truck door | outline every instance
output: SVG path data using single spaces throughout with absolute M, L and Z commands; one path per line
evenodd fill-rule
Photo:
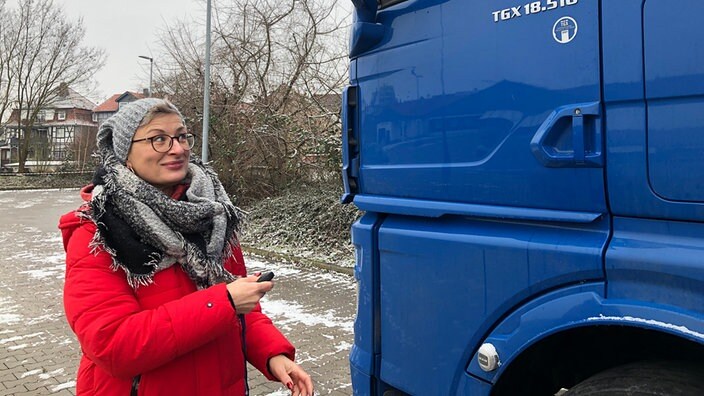
M 366 2 L 360 0 L 353 39 L 351 86 L 346 96 L 344 160 L 346 197 L 369 213 L 381 213 L 374 225 L 359 223 L 355 229 L 363 263 L 357 265 L 362 291 L 377 288 L 361 297 L 370 312 L 359 312 L 373 323 L 357 321 L 356 331 L 368 331 L 356 339 L 352 361 L 366 355 L 366 374 L 411 395 L 451 395 L 473 352 L 494 323 L 519 304 L 546 291 L 577 282 L 600 282 L 603 278 L 603 255 L 610 227 L 605 198 L 602 144 L 599 1 L 547 0 L 522 3 L 508 0 L 479 1 L 451 0 L 394 1 L 392 5 L 370 13 L 359 8 Z
M 701 43 L 704 38 L 704 28 L 699 20 L 704 10 L 704 3 L 696 0 L 671 1 L 661 0 L 630 0 L 604 3 L 604 83 L 607 121 L 608 171 L 609 199 L 614 216 L 614 236 L 606 257 L 609 297 L 669 304 L 702 314 L 701 293 L 704 288 L 704 266 L 699 259 L 704 252 L 704 103 L 704 54 Z

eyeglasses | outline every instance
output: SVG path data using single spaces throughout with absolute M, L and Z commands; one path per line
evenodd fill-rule
M 141 139 L 131 140 L 133 142 L 149 141 L 153 149 L 157 152 L 162 153 L 166 153 L 172 149 L 174 139 L 178 141 L 178 142 L 184 150 L 188 150 L 192 149 L 195 143 L 195 136 L 189 133 L 185 133 L 174 136 L 171 136 L 167 134 L 161 134 L 154 136 Z

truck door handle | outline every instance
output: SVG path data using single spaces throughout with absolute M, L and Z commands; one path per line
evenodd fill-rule
M 352 202 L 354 196 L 359 190 L 358 180 L 359 176 L 359 160 L 360 153 L 358 129 L 357 109 L 359 97 L 357 86 L 351 85 L 344 89 L 342 98 L 342 170 L 344 193 L 341 199 L 342 203 L 348 203 Z
M 587 129 L 586 117 L 597 118 L 600 114 L 600 102 L 590 102 L 586 103 L 572 104 L 560 107 L 553 111 L 542 124 L 532 139 L 530 145 L 533 156 L 546 167 L 601 167 L 603 164 L 601 134 L 599 126 L 594 123 L 590 123 L 591 128 Z M 564 135 L 571 129 L 556 127 L 566 125 L 560 120 L 571 117 L 572 150 L 565 149 L 560 142 L 564 141 Z

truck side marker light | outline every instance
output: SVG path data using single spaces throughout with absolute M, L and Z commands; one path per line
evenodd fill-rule
M 496 349 L 491 343 L 485 343 L 481 345 L 478 351 L 478 363 L 481 369 L 486 372 L 490 372 L 496 369 L 499 365 L 499 358 Z

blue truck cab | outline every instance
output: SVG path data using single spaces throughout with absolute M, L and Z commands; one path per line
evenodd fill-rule
M 704 1 L 690 0 L 354 0 L 355 14 L 350 40 L 350 82 L 343 95 L 343 203 L 354 203 L 364 214 L 351 228 L 356 254 L 355 274 L 359 289 L 354 342 L 350 357 L 354 395 L 580 395 L 587 388 L 611 395 L 620 386 L 654 387 L 663 384 L 675 394 L 700 394 L 704 359 L 704 38 Z

